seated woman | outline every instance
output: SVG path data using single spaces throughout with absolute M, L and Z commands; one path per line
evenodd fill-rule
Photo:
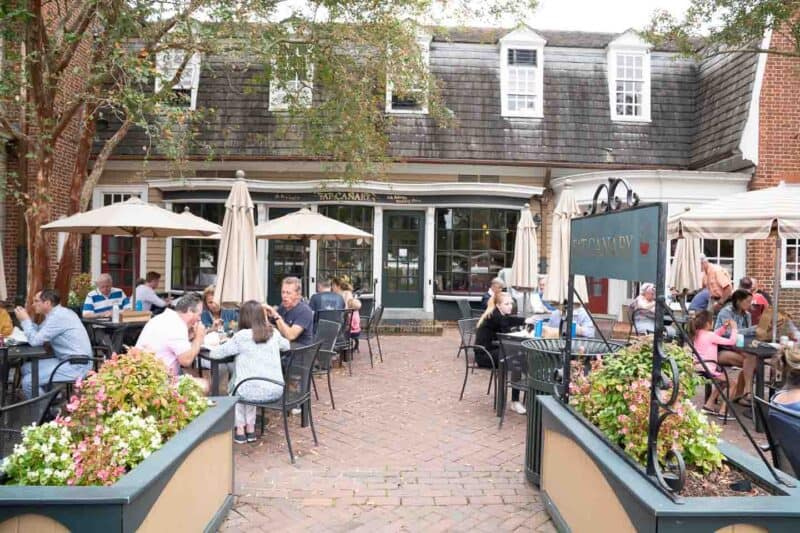
M 643 283 L 640 288 L 640 293 L 633 301 L 631 305 L 632 317 L 637 334 L 649 334 L 655 332 L 655 320 L 656 292 L 655 285 L 651 283 Z
M 232 321 L 235 322 L 238 320 L 238 311 L 234 309 L 222 309 L 219 303 L 214 299 L 215 285 L 209 285 L 203 292 L 203 309 L 201 315 L 201 320 L 204 326 L 210 331 L 218 331 L 222 329 Z
M 693 345 L 700 356 L 705 362 L 709 372 L 708 377 L 719 382 L 721 386 L 729 388 L 726 394 L 730 395 L 730 390 L 726 378 L 726 374 L 719 369 L 718 358 L 718 346 L 729 346 L 735 344 L 737 332 L 735 322 L 730 321 L 714 332 L 712 325 L 713 321 L 711 311 L 703 310 L 698 313 L 691 322 L 691 328 L 693 335 Z M 726 419 L 727 405 L 722 403 L 718 412 L 715 406 L 719 397 L 719 391 L 713 386 L 711 394 L 703 408 L 704 413 Z M 698 371 L 706 371 L 699 362 L 694 365 Z M 730 337 L 723 337 L 727 333 Z
M 475 355 L 476 364 L 482 368 L 497 368 L 499 347 L 495 343 L 498 339 L 498 333 L 509 333 L 515 327 L 521 326 L 533 320 L 512 315 L 513 300 L 510 294 L 501 292 L 496 294 L 489 301 L 487 309 L 479 319 L 475 339 L 476 344 L 483 347 L 490 355 L 493 361 L 490 361 L 482 350 L 476 350 Z M 519 414 L 525 414 L 526 410 L 519 400 L 519 390 L 512 390 L 512 396 L 511 409 Z
M 741 289 L 734 291 L 729 302 L 725 304 L 718 314 L 714 328 L 718 329 L 732 320 L 736 325 L 737 333 L 746 336 L 755 336 L 756 328 L 752 323 L 749 311 L 752 301 L 751 292 Z M 722 349 L 719 353 L 719 363 L 728 366 L 737 366 L 743 368 L 738 377 L 735 389 L 738 403 L 746 406 L 750 406 L 752 382 L 757 363 L 756 356 Z M 725 336 L 734 338 L 729 334 Z
M 593 323 L 586 310 L 577 301 L 573 305 L 573 320 L 576 324 L 576 337 L 594 338 L 596 331 Z M 552 312 L 548 321 L 547 326 L 555 328 L 560 332 L 562 318 L 562 314 L 561 310 L 557 309 Z M 562 306 L 566 307 L 566 300 Z
M 255 377 L 268 378 L 277 381 L 280 385 L 264 381 L 250 381 L 241 386 L 237 392 L 241 398 L 252 401 L 267 402 L 279 399 L 283 392 L 283 378 L 280 351 L 290 350 L 290 343 L 268 323 L 260 303 L 252 300 L 243 304 L 240 315 L 239 330 L 229 341 L 210 351 L 210 358 L 219 359 L 235 355 L 235 373 L 229 384 L 229 392 L 233 392 L 237 384 L 248 378 Z M 236 429 L 234 439 L 237 443 L 255 442 L 256 438 L 255 429 L 256 406 L 240 404 L 236 404 L 235 421 Z

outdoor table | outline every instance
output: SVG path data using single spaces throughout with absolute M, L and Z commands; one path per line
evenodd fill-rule
M 140 333 L 146 322 L 113 322 L 108 318 L 92 318 L 90 319 L 82 319 L 83 324 L 87 327 L 92 328 L 93 334 L 98 330 L 103 331 L 110 339 L 112 352 L 118 354 L 122 352 L 126 332 L 138 330 Z M 92 344 L 99 344 L 96 340 L 95 335 L 92 335 Z
M 778 350 L 768 343 L 762 342 L 758 342 L 758 346 L 752 346 L 753 336 L 747 336 L 743 347 L 732 346 L 726 347 L 726 349 L 748 355 L 755 356 L 757 362 L 755 374 L 755 395 L 767 401 L 769 401 L 765 391 L 765 369 L 766 361 L 776 354 Z M 764 432 L 760 417 L 753 417 L 756 432 Z M 751 410 L 755 407 L 753 403 Z M 751 403 L 755 401 L 751 399 Z
M 31 375 L 32 397 L 37 397 L 39 394 L 39 360 L 55 357 L 48 353 L 44 346 L 34 346 L 24 343 L 25 344 L 8 345 L 0 349 L 0 378 L 3 382 L 0 386 L 0 405 L 4 405 L 6 396 L 6 388 L 8 380 L 9 359 L 16 358 L 20 359 L 24 362 L 30 362 L 31 366 Z

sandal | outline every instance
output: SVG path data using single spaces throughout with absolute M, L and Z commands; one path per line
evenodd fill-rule
M 703 406 L 700 411 L 704 414 L 712 416 L 718 416 L 719 412 L 713 409 Z
M 750 394 L 746 394 L 736 400 L 736 404 L 746 407 L 751 407 L 752 405 L 752 395 Z

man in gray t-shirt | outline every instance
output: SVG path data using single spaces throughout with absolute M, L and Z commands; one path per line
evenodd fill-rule
M 312 296 L 309 302 L 310 309 L 316 313 L 322 310 L 341 310 L 345 309 L 345 303 L 341 295 L 331 291 L 331 285 L 330 281 L 325 280 L 318 283 L 318 292 Z
M 294 344 L 300 346 L 313 345 L 313 325 L 314 313 L 308 305 L 302 301 L 301 288 L 301 281 L 295 277 L 287 277 L 282 281 L 281 294 L 282 302 L 277 310 L 269 305 L 265 306 L 266 314 L 274 323 L 276 328 L 280 331 L 281 335 Z

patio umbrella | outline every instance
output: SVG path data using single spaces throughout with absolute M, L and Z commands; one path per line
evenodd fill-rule
M 678 239 L 672 264 L 670 268 L 668 283 L 669 287 L 673 287 L 680 292 L 685 289 L 691 292 L 701 287 L 702 283 L 702 272 L 700 268 L 701 243 L 700 239 L 694 238 Z
M 86 234 L 134 237 L 134 247 L 139 247 L 139 238 L 190 237 L 199 237 L 211 235 L 221 232 L 219 226 L 198 217 L 188 218 L 173 212 L 143 201 L 137 197 L 133 197 L 128 200 L 80 213 L 42 225 L 42 231 L 68 232 Z M 134 281 L 138 276 L 138 265 L 134 260 L 133 271 Z M 135 290 L 131 301 L 135 305 Z
M 571 184 L 567 180 L 559 201 L 554 210 L 553 217 L 550 258 L 551 266 L 547 276 L 543 299 L 548 301 L 561 302 L 568 298 L 569 257 L 570 239 L 570 220 L 583 215 L 575 199 Z M 588 303 L 588 294 L 584 276 L 575 275 L 574 286 L 576 291 L 584 303 Z
M 219 249 L 219 259 L 217 267 L 217 280 L 214 298 L 220 303 L 233 302 L 238 304 L 248 300 L 263 301 L 263 293 L 258 274 L 258 267 L 254 232 L 255 228 L 253 212 L 254 206 L 244 179 L 237 179 L 234 183 L 229 196 L 225 204 L 226 210 L 223 223 Z
M 800 239 L 800 187 L 787 187 L 782 181 L 778 186 L 731 195 L 725 198 L 699 206 L 671 218 L 668 223 L 668 238 L 690 237 L 716 239 L 766 239 L 772 236 L 776 239 L 775 267 L 774 271 L 773 342 L 777 331 L 780 282 L 781 243 L 783 239 Z
M 529 298 L 530 291 L 538 289 L 538 245 L 536 235 L 536 229 L 530 209 L 530 205 L 526 203 L 522 210 L 516 233 L 510 283 L 511 287 L 522 291 L 524 295 L 522 312 L 525 313 Z

